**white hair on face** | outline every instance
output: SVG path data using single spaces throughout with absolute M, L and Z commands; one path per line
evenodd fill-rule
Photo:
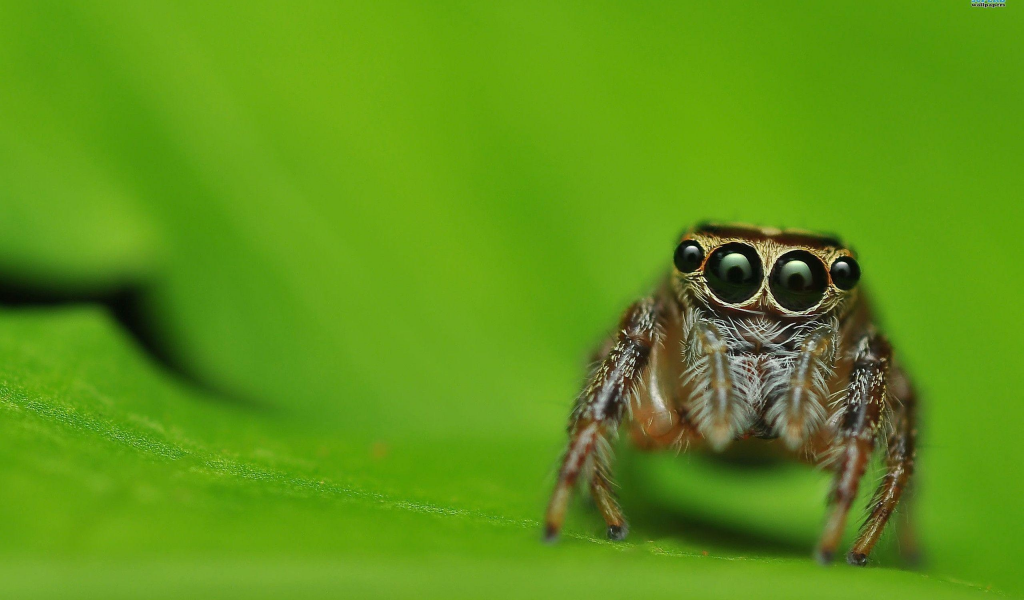
M 765 414 L 766 420 L 793 450 L 799 447 L 826 421 L 828 401 L 828 381 L 832 377 L 838 321 L 833 319 L 824 325 L 819 321 L 805 323 L 780 321 L 757 313 L 730 318 L 709 315 L 706 311 L 691 306 L 684 314 L 683 325 L 684 382 L 691 390 L 689 404 L 698 427 L 718 450 L 750 428 L 756 414 Z M 693 334 L 698 322 L 715 332 L 726 349 L 725 357 L 728 362 L 729 393 L 725 402 L 711 364 L 713 353 L 708 351 L 700 335 Z M 817 353 L 802 355 L 800 350 L 806 346 Z

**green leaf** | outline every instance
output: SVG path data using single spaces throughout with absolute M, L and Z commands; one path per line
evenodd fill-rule
M 840 598 L 894 588 L 909 596 L 971 597 L 982 587 L 948 577 L 884 569 L 820 568 L 795 546 L 756 543 L 757 538 L 679 526 L 681 513 L 652 504 L 640 515 L 629 543 L 613 544 L 600 539 L 595 518 L 579 507 L 563 543 L 553 547 L 540 544 L 538 516 L 550 441 L 520 439 L 414 438 L 385 443 L 351 435 L 339 439 L 274 411 L 241 407 L 189 390 L 153 367 L 100 310 L 20 311 L 0 316 L 0 361 L 5 367 L 0 396 L 0 449 L 2 474 L 0 536 L 5 542 L 4 586 L 13 597 L 109 595 L 171 597 L 224 590 L 240 597 L 348 593 L 410 597 L 478 595 L 519 597 L 558 592 L 670 594 L 680 587 L 703 588 L 709 598 L 751 593 L 782 598 L 832 585 Z M 797 522 L 808 501 L 795 501 L 796 511 L 748 499 L 744 506 Z M 737 484 L 696 470 L 696 479 L 726 493 Z M 741 489 L 771 498 L 771 489 L 756 482 Z M 790 473 L 781 480 L 803 487 Z

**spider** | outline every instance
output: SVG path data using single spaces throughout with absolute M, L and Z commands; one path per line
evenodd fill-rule
M 595 367 L 576 401 L 569 420 L 568 443 L 546 515 L 545 539 L 556 540 L 574 487 L 583 478 L 614 540 L 624 539 L 629 528 L 613 492 L 612 445 L 620 427 L 627 426 L 634 442 L 644 449 L 703 447 L 722 452 L 733 441 L 755 438 L 783 445 L 787 454 L 834 470 L 827 520 L 814 556 L 824 565 L 832 561 L 860 483 L 877 445 L 885 444 L 886 472 L 869 506 L 870 512 L 846 560 L 853 565 L 864 566 L 912 475 L 915 457 L 915 393 L 904 370 L 894 361 L 891 346 L 874 322 L 864 294 L 857 286 L 861 273 L 853 252 L 835 237 L 801 231 L 704 222 L 686 232 L 674 250 L 674 267 L 654 293 L 637 301 L 623 314 L 616 333 L 596 353 Z

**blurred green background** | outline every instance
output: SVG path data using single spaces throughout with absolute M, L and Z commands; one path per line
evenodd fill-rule
M 32 289 L 85 297 L 132 285 L 144 291 L 142 313 L 180 374 L 156 363 L 104 309 L 91 305 L 8 308 L 0 316 L 0 589 L 4 597 L 363 596 L 417 597 L 660 596 L 705 598 L 893 595 L 934 598 L 1024 594 L 1020 392 L 1021 192 L 1024 181 L 1024 18 L 1016 0 L 1003 9 L 971 9 L 969 1 L 857 2 L 513 3 L 0 2 L 0 279 Z M 922 573 L 898 570 L 891 541 L 868 570 L 819 567 L 809 558 L 823 515 L 826 476 L 795 467 L 762 473 L 718 468 L 692 457 L 626 456 L 618 463 L 633 533 L 624 545 L 604 543 L 600 517 L 581 502 L 574 508 L 561 545 L 542 546 L 539 523 L 587 350 L 669 264 L 674 236 L 704 217 L 837 231 L 855 246 L 888 331 L 924 394 L 918 515 L 928 559 Z

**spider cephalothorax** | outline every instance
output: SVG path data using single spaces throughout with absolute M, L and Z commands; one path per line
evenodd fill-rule
M 833 507 L 816 555 L 824 562 L 832 559 L 859 483 L 877 443 L 887 444 L 888 472 L 877 492 L 870 515 L 848 559 L 851 564 L 864 564 L 909 480 L 914 461 L 914 395 L 904 372 L 892 362 L 890 345 L 876 329 L 857 285 L 861 272 L 854 256 L 837 238 L 805 232 L 734 225 L 702 224 L 685 233 L 675 249 L 672 272 L 654 294 L 635 303 L 623 316 L 617 334 L 600 349 L 600 363 L 577 400 L 569 424 L 570 441 L 547 514 L 547 537 L 557 536 L 572 487 L 581 475 L 585 478 L 614 539 L 625 537 L 627 526 L 612 492 L 610 441 L 623 423 L 630 425 L 633 440 L 646 448 L 679 447 L 705 443 L 713 450 L 722 450 L 734 440 L 748 438 L 778 439 L 798 456 L 832 467 L 837 473 L 830 501 Z

